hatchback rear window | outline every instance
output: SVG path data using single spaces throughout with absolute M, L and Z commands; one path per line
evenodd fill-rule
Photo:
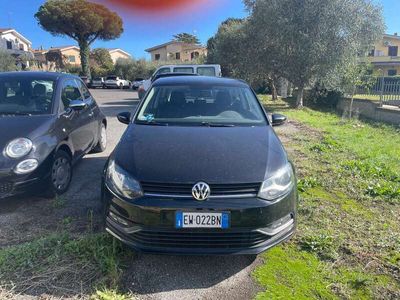
M 211 67 L 198 67 L 197 70 L 197 74 L 203 76 L 216 76 L 215 68 Z
M 174 73 L 194 73 L 194 68 L 192 67 L 175 67 L 173 70 Z

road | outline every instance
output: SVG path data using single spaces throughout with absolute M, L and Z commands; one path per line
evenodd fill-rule
M 91 90 L 93 95 L 107 117 L 108 123 L 108 147 L 104 153 L 86 155 L 74 169 L 73 179 L 69 191 L 57 199 L 45 199 L 30 197 L 5 199 L 0 202 L 0 247 L 18 244 L 46 235 L 67 227 L 69 232 L 78 236 L 84 232 L 91 230 L 96 231 L 100 202 L 100 184 L 101 174 L 106 160 L 119 140 L 127 125 L 119 123 L 116 117 L 117 113 L 124 111 L 133 111 L 138 103 L 137 93 L 132 91 L 110 90 Z M 140 299 L 248 299 L 253 298 L 258 289 L 251 277 L 251 271 L 261 260 L 254 256 L 236 256 L 232 257 L 208 256 L 169 256 L 137 254 L 133 262 L 123 274 L 122 290 L 130 291 Z

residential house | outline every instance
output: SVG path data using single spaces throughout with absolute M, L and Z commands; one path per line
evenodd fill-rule
M 80 49 L 78 46 L 64 46 L 62 47 L 52 47 L 47 51 L 50 52 L 58 52 L 64 59 L 65 64 L 67 64 L 75 66 L 81 66 Z
M 106 50 L 110 51 L 109 52 L 114 64 L 116 63 L 118 59 L 130 59 L 131 57 L 131 55 L 125 51 L 119 48 L 111 48 Z
M 164 62 L 168 61 L 189 62 L 203 55 L 207 55 L 207 51 L 206 47 L 196 44 L 192 44 L 176 41 L 172 41 L 144 50 L 149 53 L 150 53 L 152 61 L 157 61 Z
M 393 34 L 395 35 L 385 34 L 381 40 L 375 44 L 375 45 L 368 54 L 367 61 L 373 65 L 375 72 L 381 75 L 388 76 L 393 76 L 400 75 L 400 54 L 399 50 L 400 46 L 400 37 L 397 33 Z
M 16 64 L 19 65 L 24 69 L 29 67 L 29 60 L 33 59 L 33 55 L 31 51 L 32 43 L 26 38 L 21 34 L 14 29 L 10 28 L 6 28 L 4 29 L 0 29 L 0 48 L 8 52 L 16 58 Z

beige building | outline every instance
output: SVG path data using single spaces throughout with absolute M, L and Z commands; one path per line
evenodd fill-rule
M 374 67 L 374 71 L 385 76 L 393 76 L 400 75 L 400 54 L 399 50 L 400 46 L 400 37 L 395 33 L 394 35 L 386 34 L 383 37 L 374 47 L 369 53 L 367 59 Z
M 109 52 L 114 64 L 116 63 L 118 59 L 130 59 L 131 57 L 131 55 L 125 51 L 119 48 L 111 48 L 106 50 L 110 51 Z
M 64 59 L 64 63 L 67 64 L 77 66 L 81 66 L 80 49 L 78 46 L 64 46 L 62 47 L 52 47 L 47 51 L 50 52 L 59 52 Z
M 144 50 L 149 53 L 150 53 L 152 61 L 158 61 L 163 62 L 170 61 L 189 62 L 203 55 L 207 55 L 207 48 L 200 45 L 194 44 L 190 44 L 182 42 L 175 41 L 171 41 L 160 45 Z

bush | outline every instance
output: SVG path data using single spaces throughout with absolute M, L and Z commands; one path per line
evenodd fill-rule
M 326 89 L 322 84 L 316 83 L 312 89 L 308 91 L 305 95 L 305 105 L 310 107 L 319 108 L 331 109 L 335 109 L 339 101 L 344 95 L 339 91 Z

